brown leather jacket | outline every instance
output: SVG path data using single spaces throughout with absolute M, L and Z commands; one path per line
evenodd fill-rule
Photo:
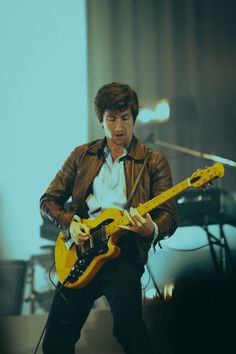
M 106 139 L 98 140 L 76 147 L 67 159 L 61 169 L 57 174 L 40 200 L 41 215 L 63 231 L 67 236 L 69 225 L 75 213 L 82 218 L 88 218 L 86 203 L 86 198 L 91 192 L 92 184 L 95 177 L 98 173 L 104 161 L 104 155 L 103 151 L 106 143 Z M 168 162 L 160 153 L 149 149 L 151 151 L 146 165 L 132 201 L 132 206 L 136 207 L 168 189 L 172 187 L 172 180 Z M 137 140 L 134 136 L 128 153 L 125 162 L 125 169 L 127 196 L 128 199 L 138 174 L 142 166 L 147 147 Z M 151 212 L 151 216 L 158 226 L 159 232 L 158 241 L 168 235 L 172 235 L 175 231 L 177 226 L 175 204 L 173 199 L 161 205 L 159 208 Z M 136 235 L 140 256 L 143 264 L 146 263 L 148 250 L 152 240 Z M 71 196 L 70 210 L 66 210 L 64 206 L 66 202 Z

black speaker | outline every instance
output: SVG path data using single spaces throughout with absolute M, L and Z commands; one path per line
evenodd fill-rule
M 0 316 L 11 316 L 20 315 L 22 310 L 23 300 L 26 278 L 28 261 L 20 260 L 1 260 L 0 263 Z

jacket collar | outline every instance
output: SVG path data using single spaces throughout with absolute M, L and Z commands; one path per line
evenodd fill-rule
M 93 141 L 89 143 L 88 142 L 88 147 L 87 151 L 91 153 L 92 154 L 103 154 L 104 148 L 106 144 L 106 138 L 102 139 L 101 139 Z
M 145 156 L 146 150 L 147 152 L 147 147 L 143 144 L 133 135 L 133 137 L 130 146 L 128 150 L 128 154 L 126 155 L 135 160 L 143 160 Z
M 127 157 L 128 157 L 135 160 L 143 160 L 145 156 L 145 154 L 147 150 L 146 146 L 143 144 L 133 135 L 133 137 L 130 145 L 128 149 Z M 104 148 L 106 144 L 106 138 L 102 139 L 96 140 L 88 144 L 88 152 L 92 153 L 93 154 L 102 155 L 104 151 Z

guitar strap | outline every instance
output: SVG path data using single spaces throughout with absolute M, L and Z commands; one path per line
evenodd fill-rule
M 134 184 L 128 200 L 124 206 L 123 208 L 126 210 L 129 209 L 129 208 L 131 204 L 136 190 L 141 177 L 143 173 L 144 169 L 149 157 L 149 153 L 150 151 L 148 150 L 145 155 L 143 164 L 141 170 L 140 170 L 138 175 Z
M 134 184 L 128 200 L 123 208 L 126 210 L 130 207 L 136 190 L 139 182 L 143 173 L 145 167 L 149 157 L 150 151 L 148 150 L 145 155 L 142 167 L 138 175 Z M 144 254 L 146 254 L 143 248 L 144 246 L 145 248 L 145 243 L 143 246 L 139 244 L 138 237 L 135 237 L 135 241 L 139 254 L 139 262 L 140 264 L 144 264 L 146 262 L 144 261 L 145 257 Z

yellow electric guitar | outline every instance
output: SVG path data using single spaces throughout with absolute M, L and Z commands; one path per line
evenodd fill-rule
M 128 219 L 124 216 L 122 211 L 114 208 L 110 208 L 105 211 L 96 219 L 82 219 L 81 221 L 87 225 L 90 229 L 91 239 L 87 241 L 82 249 L 74 243 L 68 251 L 65 243 L 62 231 L 58 236 L 55 247 L 55 257 L 56 271 L 60 282 L 65 286 L 71 288 L 78 288 L 83 287 L 89 283 L 93 278 L 105 262 L 111 259 L 118 257 L 121 251 L 116 245 L 119 238 L 126 233 L 120 229 L 119 225 L 129 225 Z M 139 205 L 137 209 L 142 216 L 160 206 L 161 204 L 178 195 L 185 190 L 191 187 L 198 188 L 203 187 L 213 180 L 224 176 L 224 166 L 220 163 L 215 163 L 214 165 L 197 171 L 190 177 L 143 204 Z

